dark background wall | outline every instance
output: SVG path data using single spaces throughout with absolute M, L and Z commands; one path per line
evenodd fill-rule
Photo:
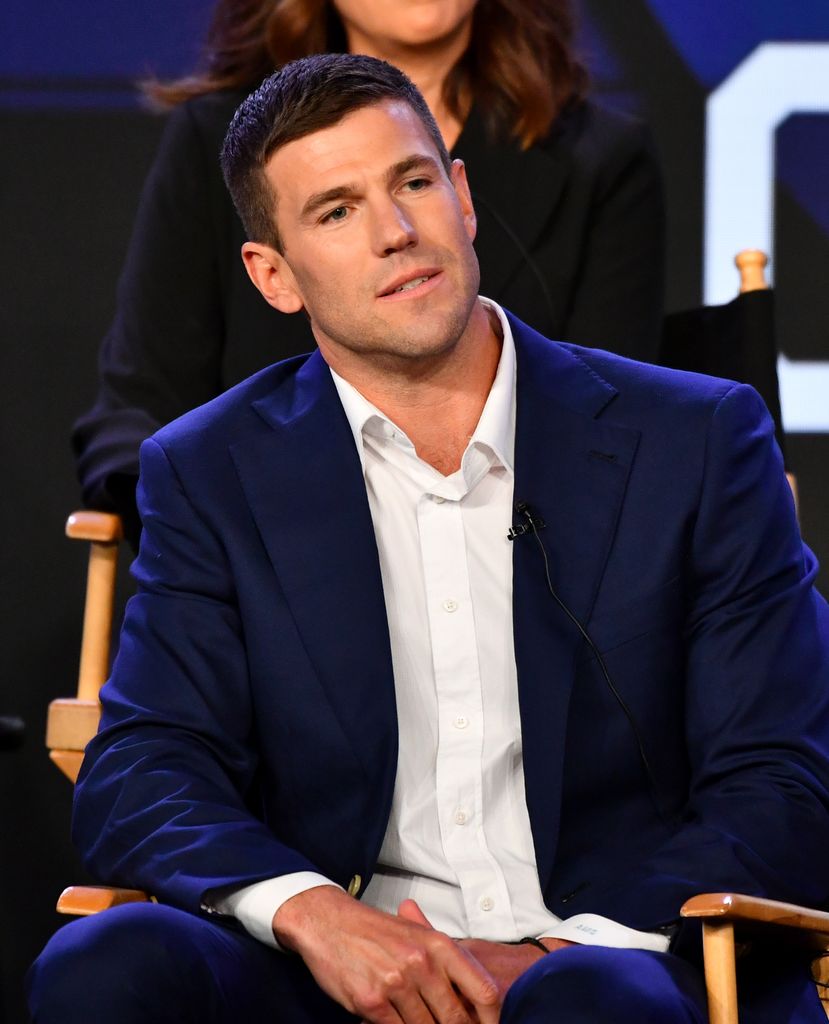
M 6 1024 L 25 1021 L 20 983 L 25 968 L 60 921 L 51 909 L 62 886 L 85 879 L 68 841 L 71 788 L 48 762 L 42 740 L 48 700 L 72 693 L 76 668 L 85 555 L 62 537 L 63 519 L 79 500 L 67 439 L 71 422 L 92 398 L 96 349 L 113 309 L 114 289 L 137 198 L 160 131 L 161 119 L 140 109 L 131 82 L 151 70 L 170 76 L 191 67 L 206 18 L 208 0 L 144 0 L 139 4 L 103 4 L 98 0 L 6 0 L 0 11 L 0 176 L 2 266 L 0 304 L 0 457 L 2 464 L 0 507 L 0 713 L 21 714 L 29 729 L 22 749 L 0 755 L 0 980 Z M 651 121 L 663 156 L 669 200 L 669 306 L 680 309 L 700 303 L 702 291 L 705 111 L 708 96 L 763 40 L 829 41 L 829 12 L 823 0 L 784 5 L 777 0 L 583 0 L 584 49 L 594 70 L 596 90 L 612 105 L 639 111 Z M 781 343 L 790 358 L 829 361 L 829 94 L 821 109 L 794 114 L 776 132 L 774 253 Z M 829 563 L 829 421 L 820 433 L 795 433 L 788 440 L 801 485 L 803 533 L 825 563 Z

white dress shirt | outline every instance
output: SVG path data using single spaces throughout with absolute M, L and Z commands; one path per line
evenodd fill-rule
M 525 795 L 520 721 L 512 623 L 512 558 L 507 533 L 512 521 L 516 391 L 515 351 L 509 322 L 495 302 L 483 300 L 498 315 L 504 339 L 495 380 L 458 471 L 446 477 L 419 458 L 410 439 L 351 385 L 331 371 L 361 459 L 379 555 L 391 645 L 399 736 L 399 755 L 391 812 L 376 869 L 362 897 L 365 903 L 393 914 L 404 898 L 414 898 L 434 927 L 452 936 L 512 941 L 528 935 L 563 938 L 586 944 L 664 950 L 669 946 L 665 936 L 639 932 L 590 913 L 562 921 L 545 907 L 540 889 Z M 211 909 L 236 916 L 247 930 L 262 941 L 277 946 L 270 924 L 281 903 L 305 889 L 332 882 L 320 874 L 302 872 L 263 881 L 211 900 Z

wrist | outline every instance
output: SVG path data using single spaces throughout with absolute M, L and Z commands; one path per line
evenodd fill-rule
M 540 956 L 546 955 L 550 950 L 545 944 L 543 940 L 530 936 L 526 936 L 516 941 L 514 944 L 528 948 L 528 950 L 534 950 Z
M 302 939 L 320 919 L 331 905 L 335 907 L 339 900 L 351 900 L 337 885 L 319 885 L 296 894 L 281 904 L 273 916 L 272 929 L 275 939 L 285 951 L 300 952 L 299 947 Z
M 543 936 L 538 940 L 544 947 L 547 952 L 552 952 L 570 946 L 577 944 L 568 940 Z

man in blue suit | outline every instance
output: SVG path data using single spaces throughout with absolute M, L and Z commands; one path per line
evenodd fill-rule
M 801 542 L 768 415 L 752 390 L 548 341 L 478 294 L 474 214 L 462 162 L 451 162 L 426 104 L 400 72 L 371 58 L 326 55 L 287 65 L 241 106 L 224 145 L 224 172 L 251 238 L 242 251 L 251 278 L 272 306 L 309 315 L 320 352 L 274 366 L 164 429 L 142 447 L 142 542 L 116 666 L 103 694 L 102 730 L 89 747 L 78 787 L 74 831 L 91 870 L 106 880 L 151 890 L 163 903 L 118 909 L 61 930 L 32 971 L 34 1020 L 366 1022 L 373 1024 L 519 1024 L 706 1020 L 694 932 L 677 921 L 680 904 L 695 892 L 730 889 L 818 904 L 829 897 L 829 617 L 813 586 L 815 562 Z M 748 979 L 745 1021 L 820 1021 L 824 1016 L 804 965 L 790 964 Z

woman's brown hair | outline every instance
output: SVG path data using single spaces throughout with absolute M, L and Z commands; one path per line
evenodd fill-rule
M 570 0 L 479 0 L 474 12 L 472 35 L 468 50 L 447 78 L 443 95 L 450 112 L 463 121 L 474 97 L 492 134 L 514 135 L 525 149 L 546 134 L 556 117 L 568 106 L 583 99 L 588 75 L 573 51 L 574 17 Z M 330 0 L 218 0 L 207 34 L 201 72 L 169 83 L 148 82 L 144 89 L 153 100 L 168 107 L 197 96 L 224 89 L 252 90 L 267 74 L 288 61 L 315 53 L 347 51 L 344 28 Z

